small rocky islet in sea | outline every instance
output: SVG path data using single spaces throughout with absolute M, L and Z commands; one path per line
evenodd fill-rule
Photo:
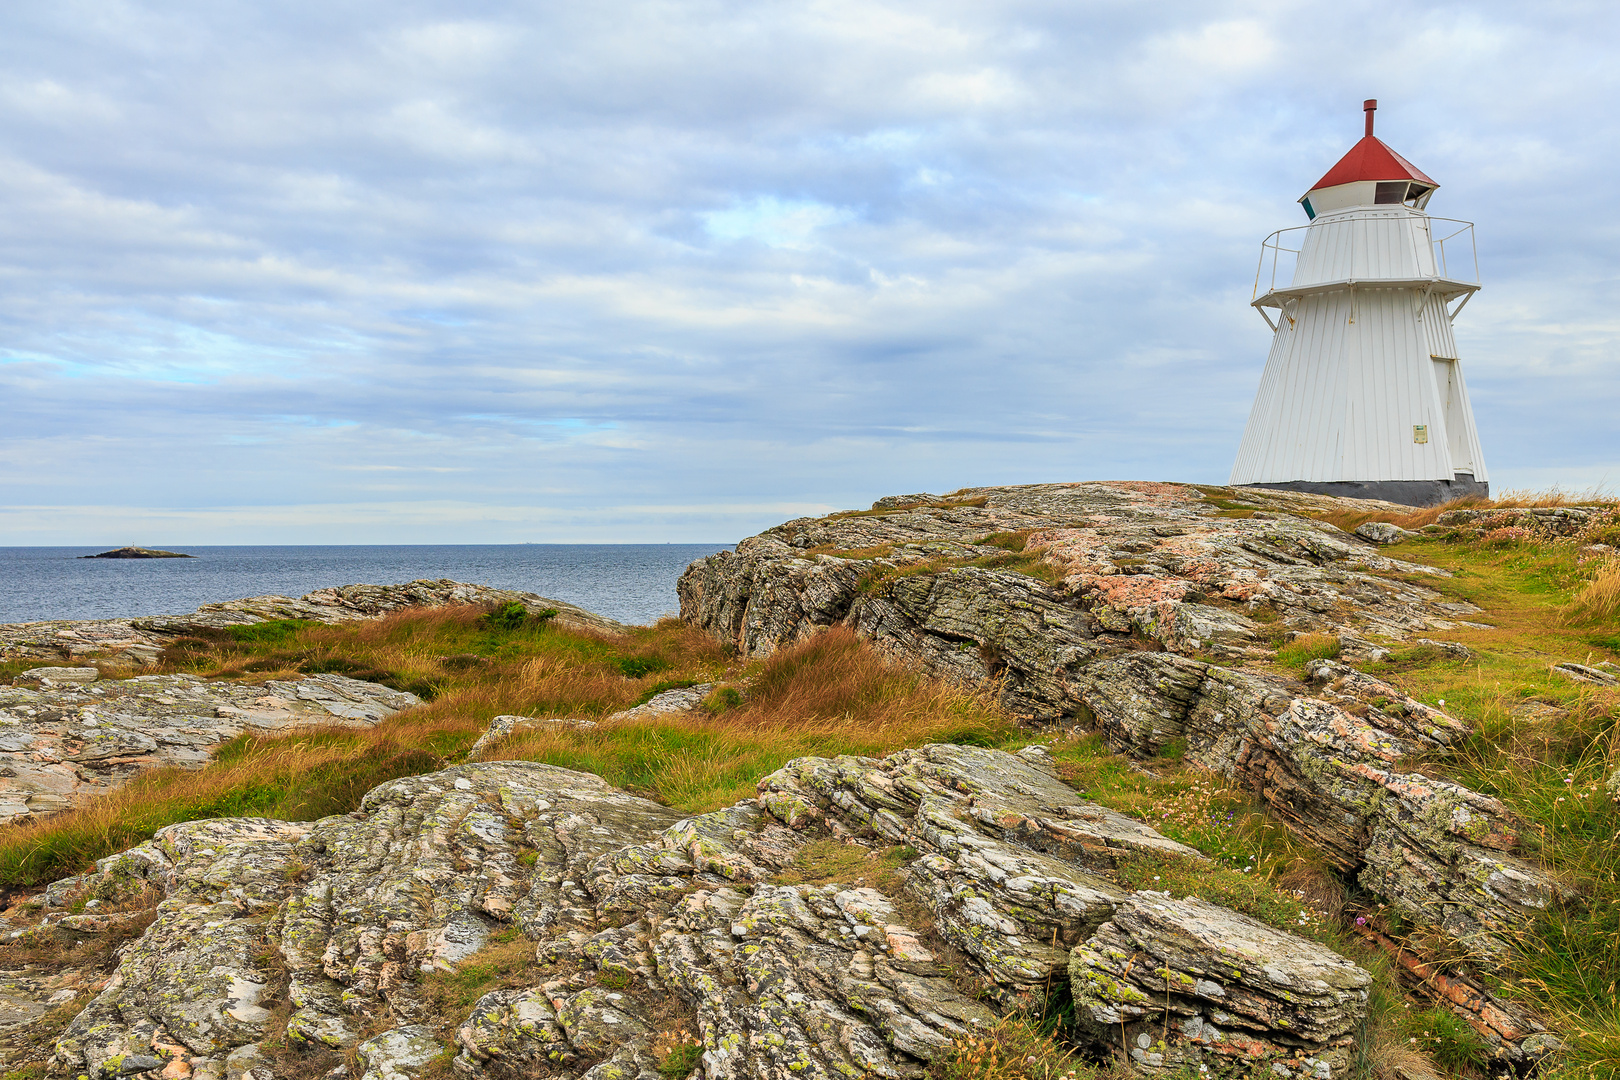
M 1318 913 L 1264 921 L 1216 902 L 1222 854 L 1175 840 L 1065 781 L 1061 734 L 1092 730 L 1140 776 L 1188 762 L 1249 792 L 1299 844 L 1357 888 L 1470 960 L 1444 970 L 1390 942 L 1415 1002 L 1456 1023 L 1491 1070 L 1524 1072 L 1562 1045 L 1530 1012 L 1466 970 L 1488 970 L 1540 914 L 1571 896 L 1520 841 L 1525 828 L 1504 802 L 1410 764 L 1441 759 L 1472 735 L 1467 722 L 1381 678 L 1416 650 L 1442 664 L 1467 664 L 1469 648 L 1425 636 L 1489 630 L 1489 612 L 1439 591 L 1449 572 L 1385 552 L 1415 535 L 1382 522 L 1344 532 L 1317 514 L 1407 515 L 1409 508 L 1292 493 L 1124 483 L 992 488 L 882 500 L 871 510 L 793 521 L 693 565 L 680 582 L 682 620 L 759 663 L 834 628 L 943 679 L 991 686 L 1038 743 L 1014 751 L 938 743 L 872 756 L 800 756 L 758 780 L 752 799 L 686 816 L 586 773 L 500 756 L 502 742 L 540 729 L 605 739 L 636 710 L 596 718 L 496 715 L 471 753 L 373 787 L 354 810 L 308 823 L 237 817 L 180 822 L 45 889 L 0 939 L 40 949 L 123 932 L 131 943 L 81 981 L 13 974 L 0 999 L 0 1057 L 11 1030 L 66 1009 L 51 1035 L 52 1068 L 72 1076 L 261 1080 L 318 1066 L 368 1080 L 441 1076 L 547 1075 L 577 1079 L 919 1077 L 1066 987 L 1068 1047 L 1135 1071 L 1252 1069 L 1292 1080 L 1374 1077 L 1357 1060 L 1377 976 L 1311 931 Z M 34 673 L 0 709 L 70 771 L 95 754 L 161 756 L 163 748 L 92 737 L 130 711 L 214 709 L 209 724 L 165 723 L 159 743 L 316 723 L 375 726 L 414 703 L 323 675 L 226 695 L 191 679 L 125 690 L 83 667 Z M 187 634 L 290 617 L 335 623 L 446 603 L 512 604 L 607 644 L 626 630 L 546 599 L 439 581 L 219 604 L 188 618 L 0 627 L 0 651 L 59 662 L 146 655 Z M 1454 511 L 1434 527 L 1449 535 L 1512 528 L 1577 544 L 1620 521 L 1612 509 L 1481 510 Z M 510 961 L 525 974 L 444 1008 L 443 980 Z M 665 691 L 640 708 L 705 722 L 708 685 Z M 1287 642 L 1333 642 L 1290 675 L 1276 663 Z M 1184 877 L 1141 877 L 1142 859 L 1183 867 Z M 102 789 L 123 782 L 116 768 L 95 777 Z
M 192 555 L 157 549 L 152 549 L 133 546 L 127 546 L 92 555 L 80 556 L 81 559 L 151 559 L 196 558 Z

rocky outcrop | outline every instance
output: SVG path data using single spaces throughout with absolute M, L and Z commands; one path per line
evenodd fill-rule
M 416 695 L 330 673 L 250 685 L 201 679 L 187 674 L 140 676 L 128 679 L 99 679 L 96 668 L 47 668 L 27 670 L 12 688 L 0 686 L 0 824 L 60 811 L 120 786 L 144 769 L 163 767 L 199 768 L 211 761 L 215 746 L 246 731 L 270 731 L 307 726 L 370 726 L 397 711 L 421 704 Z
M 1480 610 L 1388 575 L 1445 576 L 1444 571 L 1379 555 L 1376 545 L 1296 513 L 1382 505 L 1298 493 L 1139 483 L 1089 483 L 977 489 L 956 493 L 958 502 L 791 521 L 693 564 L 678 584 L 683 619 L 733 643 L 746 656 L 761 656 L 836 622 L 864 626 L 873 640 L 923 658 L 946 673 L 1007 674 L 1015 680 L 1049 675 L 1050 657 L 1020 655 L 1055 622 L 1063 647 L 1108 653 L 1144 640 L 1175 652 L 1229 659 L 1269 655 L 1272 636 L 1313 631 L 1401 640 L 1413 633 L 1449 628 Z M 1019 560 L 1040 567 L 1041 577 L 1016 572 Z M 1022 547 L 1021 556 L 996 544 Z M 984 650 L 984 657 L 951 656 Z
M 247 818 L 184 823 L 52 890 L 53 901 L 156 887 L 165 894 L 155 921 L 58 1042 L 58 1064 L 95 1079 L 126 1075 L 230 1079 L 282 1035 L 311 1047 L 355 1048 L 366 1077 L 414 1077 L 447 1051 L 461 1076 L 554 1075 L 598 1079 L 658 1076 L 660 1029 L 686 1028 L 700 1045 L 703 1080 L 768 1077 L 917 1076 L 961 1035 L 1073 978 L 1077 1008 L 1100 1054 L 1127 1044 L 1140 1064 L 1252 1062 L 1282 1077 L 1330 1078 L 1347 1074 L 1351 1033 L 1365 1009 L 1368 974 L 1318 945 L 1201 901 L 1121 888 L 1110 872 L 1139 851 L 1200 857 L 1141 824 L 1084 801 L 1056 778 L 1043 753 L 930 745 L 884 758 L 799 759 L 760 783 L 759 798 L 691 819 L 613 789 L 596 777 L 532 763 L 476 763 L 378 786 L 356 812 L 304 825 Z M 480 971 L 480 950 L 519 935 L 535 944 L 534 982 L 492 989 L 455 1016 L 439 1014 L 430 993 L 436 973 Z M 815 876 L 809 854 L 832 851 L 847 873 Z
M 158 549 L 149 549 L 138 547 L 123 547 L 96 554 L 78 557 L 85 559 L 154 559 L 177 558 L 193 558 L 195 556 Z
M 945 678 L 998 681 L 1007 708 L 1038 723 L 1078 723 L 1102 729 L 1115 749 L 1150 757 L 1172 740 L 1186 740 L 1189 759 L 1242 783 L 1338 867 L 1418 921 L 1436 925 L 1485 951 L 1500 951 L 1512 930 L 1548 904 L 1557 887 L 1540 869 L 1515 857 L 1517 825 L 1498 801 L 1402 766 L 1415 757 L 1446 752 L 1468 734 L 1460 722 L 1342 664 L 1317 664 L 1304 684 L 1255 663 L 1273 659 L 1277 645 L 1305 633 L 1334 635 L 1345 658 L 1381 656 L 1395 643 L 1460 624 L 1481 612 L 1416 583 L 1446 571 L 1388 558 L 1377 546 L 1402 537 L 1375 529 L 1362 538 L 1304 516 L 1301 511 L 1406 512 L 1397 507 L 1290 492 L 1140 483 L 1091 483 L 971 489 L 925 503 L 883 500 L 871 511 L 792 521 L 692 565 L 679 583 L 683 619 L 757 657 L 833 624 L 848 624 L 879 647 Z
M 205 605 L 189 615 L 132 619 L 48 621 L 0 625 L 0 659 L 32 658 L 71 661 L 94 658 L 139 665 L 155 663 L 162 650 L 177 639 L 205 630 L 248 625 L 272 620 L 297 619 L 330 624 L 373 618 L 409 608 L 468 604 L 496 605 L 517 601 L 534 614 L 555 610 L 558 623 L 599 633 L 622 633 L 624 625 L 570 604 L 519 591 L 499 589 L 441 579 L 393 585 L 350 585 L 317 590 L 298 598 L 269 595 Z

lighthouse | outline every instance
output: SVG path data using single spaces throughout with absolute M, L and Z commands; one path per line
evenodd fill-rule
M 1488 479 L 1453 333 L 1453 321 L 1480 286 L 1472 223 L 1428 216 L 1425 208 L 1439 185 L 1373 135 L 1376 99 L 1364 102 L 1365 136 L 1299 200 L 1310 224 L 1277 231 L 1264 241 L 1251 304 L 1273 329 L 1273 342 L 1230 479 L 1231 484 L 1380 499 L 1419 507 L 1488 491 Z

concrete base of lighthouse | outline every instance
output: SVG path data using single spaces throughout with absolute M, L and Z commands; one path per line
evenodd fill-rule
M 1489 498 L 1489 483 L 1474 480 L 1473 474 L 1458 472 L 1453 480 L 1400 480 L 1323 482 L 1297 481 L 1273 483 L 1253 483 L 1238 486 L 1292 491 L 1360 499 L 1374 499 L 1416 507 L 1426 507 L 1465 497 Z

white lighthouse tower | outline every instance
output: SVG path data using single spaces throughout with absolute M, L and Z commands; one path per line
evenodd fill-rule
M 1273 233 L 1264 243 L 1252 304 L 1274 330 L 1273 343 L 1231 476 L 1232 484 L 1381 499 L 1418 506 L 1488 492 L 1488 481 L 1451 324 L 1479 286 L 1472 223 L 1431 217 L 1424 212 L 1437 184 L 1373 135 L 1374 99 L 1365 103 L 1365 136 L 1299 200 L 1311 224 Z

